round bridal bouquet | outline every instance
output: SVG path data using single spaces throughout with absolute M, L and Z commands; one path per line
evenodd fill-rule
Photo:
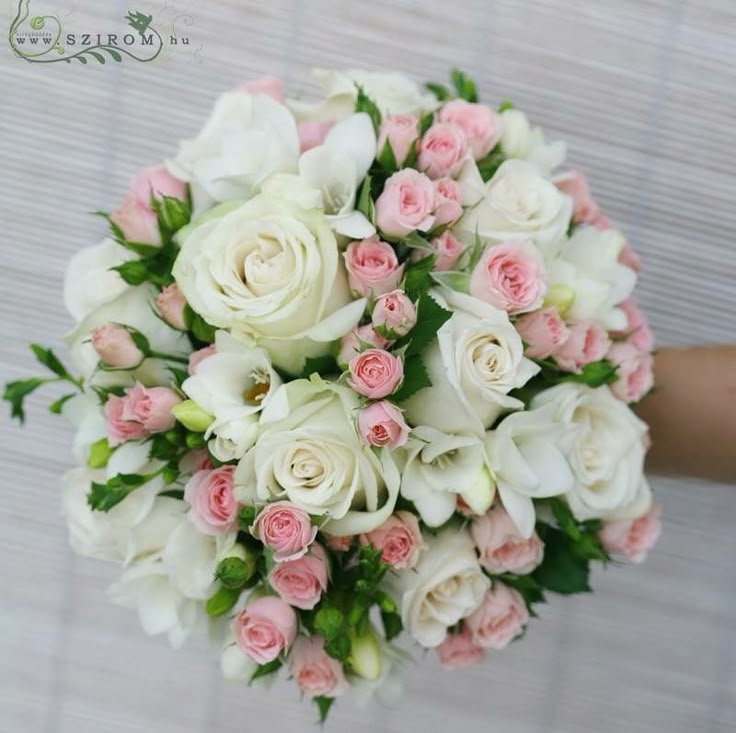
M 395 699 L 413 644 L 433 650 L 447 669 L 469 666 L 520 637 L 546 593 L 588 592 L 590 564 L 622 557 L 639 563 L 659 536 L 659 512 L 643 474 L 648 431 L 630 408 L 652 389 L 652 335 L 632 296 L 640 264 L 624 237 L 600 211 L 581 173 L 563 168 L 565 146 L 552 141 L 509 101 L 494 107 L 479 103 L 473 80 L 454 70 L 450 84 L 419 87 L 399 74 L 320 71 L 326 94 L 319 103 L 287 99 L 277 78 L 247 83 L 220 96 L 203 128 L 162 164 L 140 170 L 117 209 L 104 214 L 110 233 L 100 244 L 75 253 L 66 271 L 65 303 L 76 324 L 67 337 L 71 366 L 67 368 L 50 349 L 31 347 L 49 375 L 11 382 L 3 395 L 22 422 L 24 398 L 46 382 L 70 386 L 49 408 L 75 425 L 74 452 L 78 465 L 63 477 L 62 502 L 73 550 L 122 567 L 108 594 L 113 602 L 136 609 L 144 630 L 180 646 L 198 626 L 209 625 L 225 677 L 247 683 L 286 674 L 325 718 L 334 700 L 347 692 Z

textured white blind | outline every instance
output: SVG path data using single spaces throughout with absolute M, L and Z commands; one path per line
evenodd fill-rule
M 307 71 L 313 65 L 403 69 L 419 79 L 441 79 L 452 65 L 474 74 L 487 101 L 509 98 L 569 144 L 571 162 L 589 173 L 594 192 L 611 217 L 623 225 L 646 264 L 639 291 L 661 345 L 736 340 L 736 8 L 732 0 L 538 0 L 372 0 L 211 1 L 140 3 L 180 26 L 192 12 L 191 47 L 151 64 L 44 66 L 25 63 L 0 46 L 0 214 L 2 245 L 0 312 L 2 380 L 35 371 L 25 343 L 30 339 L 57 347 L 70 323 L 60 304 L 63 265 L 73 251 L 102 237 L 104 225 L 85 212 L 114 205 L 136 167 L 158 161 L 173 151 L 176 139 L 196 131 L 218 92 L 252 76 L 283 74 L 293 92 L 313 90 Z M 339 704 L 329 726 L 335 731 L 496 731 L 500 733 L 651 733 L 736 731 L 736 488 L 658 480 L 654 488 L 665 505 L 665 534 L 646 566 L 600 572 L 594 596 L 553 600 L 522 642 L 490 656 L 485 667 L 442 676 L 432 658 L 409 676 L 407 703 L 395 712 Z M 59 475 L 70 466 L 69 433 L 33 399 L 27 429 L 21 432 L 2 417 L 0 520 L 0 731 L 11 733 L 250 733 L 264 726 L 282 733 L 310 730 L 314 715 L 289 687 L 282 697 L 224 684 L 202 639 L 175 655 L 162 640 L 143 637 L 134 614 L 108 605 L 104 596 L 114 568 L 71 556 L 59 510 Z M 126 14 L 128 3 L 60 0 L 56 11 L 73 10 L 68 21 L 92 27 Z

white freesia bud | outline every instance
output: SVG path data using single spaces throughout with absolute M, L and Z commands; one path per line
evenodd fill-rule
M 381 656 L 378 641 L 374 632 L 369 628 L 363 636 L 351 635 L 351 647 L 349 660 L 354 672 L 362 678 L 368 680 L 375 680 L 379 678 L 381 674 Z

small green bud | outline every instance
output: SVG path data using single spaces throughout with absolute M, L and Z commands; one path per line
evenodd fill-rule
M 214 417 L 203 410 L 197 403 L 192 400 L 185 400 L 174 406 L 171 411 L 175 418 L 188 429 L 197 432 L 204 432 L 214 420 Z
M 189 433 L 186 437 L 185 441 L 188 448 L 194 450 L 202 448 L 206 445 L 206 441 L 202 435 L 197 433 Z
M 113 451 L 108 442 L 107 438 L 102 438 L 91 445 L 88 461 L 88 466 L 93 469 L 99 469 L 105 467 L 113 452 Z
M 571 287 L 561 284 L 555 284 L 549 288 L 544 299 L 544 306 L 556 306 L 560 314 L 564 316 L 572 305 L 575 299 L 575 292 Z
M 246 584 L 253 576 L 256 571 L 257 561 L 257 555 L 253 552 L 248 552 L 242 545 L 236 545 L 233 549 L 233 554 L 223 559 L 218 565 L 215 576 L 226 588 L 239 588 Z

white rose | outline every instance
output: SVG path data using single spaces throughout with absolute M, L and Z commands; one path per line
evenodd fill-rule
M 398 571 L 391 579 L 395 597 L 399 606 L 404 627 L 422 647 L 438 647 L 446 637 L 448 628 L 454 625 L 474 611 L 481 602 L 491 583 L 479 566 L 473 542 L 468 533 L 455 527 L 451 527 L 426 538 L 427 548 L 422 554 L 418 564 L 411 570 Z
M 261 418 L 261 434 L 255 446 L 247 453 L 235 471 L 236 497 L 242 502 L 265 501 L 284 497 L 309 513 L 329 520 L 324 527 L 332 534 L 341 535 L 369 532 L 384 522 L 393 511 L 398 493 L 400 477 L 390 452 L 384 450 L 378 455 L 363 445 L 357 433 L 354 422 L 360 399 L 351 389 L 314 378 L 310 380 L 295 380 L 283 386 L 265 408 Z
M 260 184 L 270 175 L 279 171 L 294 171 L 299 154 L 299 142 L 296 124 L 292 114 L 285 106 L 265 94 L 251 94 L 245 91 L 229 91 L 218 98 L 207 122 L 196 138 L 182 141 L 176 158 L 166 163 L 173 176 L 190 183 L 196 213 L 208 208 L 215 202 L 250 198 L 256 193 Z
M 224 207 L 224 213 L 214 211 L 183 232 L 181 249 L 172 272 L 191 307 L 213 326 L 237 331 L 254 339 L 271 353 L 274 364 L 287 371 L 299 372 L 305 357 L 328 353 L 330 342 L 339 338 L 356 325 L 364 310 L 365 301 L 351 301 L 345 274 L 334 235 L 322 213 L 315 210 L 308 211 L 288 202 L 261 195 L 236 208 Z
M 137 257 L 134 253 L 109 238 L 107 238 L 97 245 L 81 249 L 72 256 L 67 265 L 64 280 L 64 302 L 67 310 L 78 324 L 102 306 L 117 298 L 130 288 L 116 271 L 110 269 Z
M 241 458 L 256 440 L 258 428 L 258 415 L 281 384 L 281 379 L 273 368 L 267 352 L 244 343 L 224 331 L 218 331 L 215 336 L 216 353 L 198 363 L 195 374 L 186 379 L 181 389 L 207 413 L 213 416 L 214 420 L 205 432 L 205 439 L 216 436 L 212 445 L 219 460 L 227 461 Z
M 287 102 L 299 121 L 313 120 L 320 121 L 342 120 L 353 112 L 357 95 L 357 86 L 361 87 L 367 96 L 374 101 L 383 115 L 409 114 L 422 115 L 437 108 L 439 103 L 433 94 L 426 92 L 410 78 L 400 73 L 374 72 L 358 70 L 334 71 L 323 69 L 314 69 L 313 74 L 324 89 L 327 99 L 317 104 L 293 100 Z
M 581 384 L 565 383 L 542 392 L 533 399 L 532 406 L 553 406 L 555 419 L 560 425 L 574 426 L 570 440 L 565 443 L 564 450 L 575 479 L 566 496 L 571 509 L 578 519 L 636 517 L 649 507 L 649 487 L 642 482 L 647 427 L 625 404 L 613 396 L 607 387 L 593 389 Z
M 501 141 L 502 150 L 507 157 L 524 159 L 537 166 L 544 175 L 548 175 L 565 161 L 566 154 L 566 144 L 561 141 L 547 143 L 543 130 L 538 127 L 532 128 L 526 115 L 519 109 L 509 109 L 502 112 L 503 130 Z
M 402 474 L 401 494 L 413 503 L 422 520 L 429 526 L 436 527 L 447 521 L 455 513 L 458 495 L 478 514 L 483 514 L 490 508 L 495 492 L 495 487 L 487 470 L 483 443 L 477 436 L 448 435 L 428 426 L 420 426 L 413 429 L 406 446 L 407 458 Z
M 572 211 L 572 200 L 541 175 L 535 166 L 523 160 L 506 160 L 489 181 L 483 182 L 475 163 L 470 162 L 464 166 L 459 179 L 464 205 L 468 208 L 457 226 L 468 238 L 477 235 L 483 240 L 502 241 L 513 239 L 529 239 L 534 241 L 545 255 L 556 250 L 556 245 L 564 236 L 568 228 Z
M 142 628 L 147 635 L 166 633 L 170 643 L 175 648 L 180 648 L 193 630 L 198 620 L 200 602 L 185 598 L 176 588 L 160 556 L 154 555 L 137 560 L 125 570 L 118 581 L 109 587 L 108 596 L 112 603 L 137 610 Z
M 522 408 L 523 402 L 508 395 L 511 390 L 522 386 L 539 371 L 539 366 L 523 356 L 523 342 L 505 312 L 473 297 L 443 288 L 437 300 L 452 309 L 453 314 L 438 331 L 436 340 L 422 356 L 433 386 L 421 390 L 405 403 L 406 414 L 411 423 L 417 425 L 429 425 L 449 433 L 472 433 L 482 437 L 487 427 L 505 410 Z
M 564 314 L 571 319 L 592 319 L 608 330 L 625 330 L 628 322 L 625 313 L 617 306 L 630 296 L 636 283 L 636 273 L 618 261 L 626 241 L 620 232 L 613 229 L 601 231 L 591 226 L 581 226 L 576 228 L 571 238 L 565 243 L 559 256 L 548 265 L 548 276 L 551 287 L 562 285 L 570 289 L 574 297 Z
M 531 537 L 534 531 L 536 515 L 533 499 L 549 497 L 564 494 L 570 491 L 574 485 L 574 477 L 565 456 L 564 443 L 570 440 L 570 429 L 566 429 L 556 421 L 554 409 L 548 406 L 514 413 L 504 418 L 494 430 L 487 433 L 486 440 L 487 455 L 502 504 L 523 537 Z

